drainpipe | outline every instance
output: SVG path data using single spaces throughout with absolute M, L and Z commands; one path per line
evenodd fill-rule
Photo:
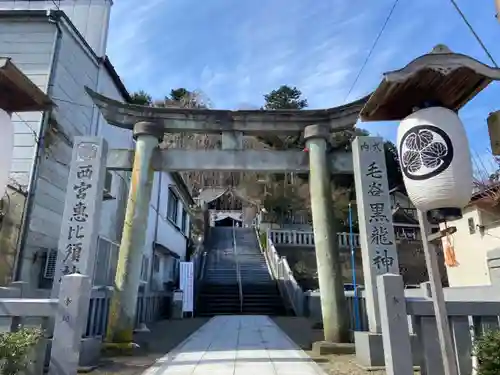
M 91 122 L 91 134 L 94 136 L 98 136 L 101 123 L 101 116 L 99 116 L 99 113 L 96 105 L 94 104 L 92 109 Z M 98 60 L 98 70 L 96 82 L 96 91 L 100 93 L 100 89 L 102 72 L 105 68 L 104 67 L 104 60 L 100 58 Z
M 21 232 L 18 239 L 16 255 L 14 266 L 14 281 L 20 281 L 22 270 L 22 263 L 24 249 L 29 231 L 29 218 L 33 209 L 35 195 L 39 172 L 40 162 L 44 148 L 44 138 L 49 122 L 51 111 L 45 111 L 42 117 L 40 129 L 36 146 L 34 161 L 29 180 L 29 191 L 26 199 L 25 206 L 21 222 Z M 53 44 L 51 61 L 49 68 L 49 76 L 47 88 L 47 94 L 50 98 L 53 90 L 56 67 L 61 45 L 62 35 L 62 31 L 59 25 L 59 15 L 49 10 L 47 14 L 49 22 L 54 23 L 56 27 L 56 33 Z

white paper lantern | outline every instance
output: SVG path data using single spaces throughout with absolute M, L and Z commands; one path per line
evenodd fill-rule
M 399 125 L 397 140 L 398 150 L 405 186 L 409 197 L 417 209 L 424 211 L 431 211 L 443 220 L 461 216 L 461 209 L 469 203 L 473 188 L 471 159 L 468 142 L 464 126 L 456 113 L 443 107 L 432 107 L 416 111 L 404 119 Z
M 1 109 L 0 110 L 0 200 L 5 193 L 6 188 L 10 174 L 12 161 L 14 140 L 14 128 L 12 122 L 8 113 Z

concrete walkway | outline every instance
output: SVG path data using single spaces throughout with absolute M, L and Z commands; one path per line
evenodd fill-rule
M 244 375 L 248 374 L 257 375 L 327 375 L 324 371 L 286 335 L 268 316 L 219 316 L 213 318 L 170 353 L 159 359 L 157 363 L 143 373 L 143 375 Z

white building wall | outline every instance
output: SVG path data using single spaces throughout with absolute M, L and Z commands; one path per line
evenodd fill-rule
M 180 256 L 180 260 L 184 260 L 186 255 L 186 248 L 189 234 L 190 220 L 188 215 L 186 228 L 183 234 L 181 230 L 182 210 L 188 211 L 181 199 L 179 199 L 178 208 L 177 222 L 173 223 L 167 216 L 169 193 L 169 187 L 173 185 L 173 181 L 169 173 L 164 173 L 156 172 L 154 178 L 148 218 L 148 223 L 146 244 L 143 250 L 143 255 L 147 257 L 150 268 L 148 274 L 150 274 L 152 262 L 153 244 L 155 241 Z M 152 276 L 159 284 L 170 281 L 170 274 L 169 270 L 172 265 L 172 259 L 162 257 L 161 261 L 159 274 Z
M 93 123 L 93 104 L 91 99 L 84 90 L 84 85 L 97 90 L 97 84 L 99 67 L 99 63 L 96 57 L 82 47 L 77 36 L 73 34 L 68 27 L 63 33 L 59 55 L 56 65 L 53 90 L 51 94 L 57 106 L 54 111 L 55 117 L 65 135 L 72 140 L 73 136 L 91 134 Z
M 42 91 L 47 92 L 49 74 L 52 58 L 52 53 L 55 40 L 56 30 L 55 25 L 40 21 L 40 19 L 25 19 L 23 23 L 12 19 L 8 19 L 0 21 L 0 56 L 10 57 L 17 67 L 33 81 Z M 36 145 L 40 135 L 40 128 L 42 116 L 42 112 L 25 112 L 23 113 L 13 113 L 12 118 L 15 129 L 13 158 L 11 170 L 11 177 L 14 182 L 27 188 L 35 154 Z
M 52 114 L 51 127 L 57 129 L 57 134 L 44 138 L 44 149 L 40 162 L 33 206 L 29 222 L 29 229 L 24 248 L 22 273 L 21 278 L 35 287 L 49 287 L 52 281 L 42 277 L 46 252 L 57 248 L 64 205 L 73 138 L 78 135 L 102 135 L 108 142 L 110 148 L 126 148 L 132 145 L 131 133 L 108 125 L 93 107 L 91 100 L 84 90 L 85 85 L 118 100 L 124 100 L 107 73 L 98 74 L 105 69 L 100 60 L 83 44 L 70 26 L 61 21 L 61 40 L 49 94 L 57 105 Z M 117 199 L 104 202 L 99 235 L 114 242 L 118 242 L 121 230 L 119 208 L 124 206 L 124 192 L 127 179 L 123 173 L 122 178 L 115 174 L 113 180 L 111 194 Z M 33 156 L 28 161 L 29 166 L 33 165 Z M 56 27 L 46 21 L 47 26 Z M 54 41 L 49 45 L 53 49 Z
M 85 98 L 84 84 L 96 89 L 98 66 L 97 59 L 81 47 L 76 36 L 72 33 L 71 28 L 61 23 L 61 35 L 54 68 L 51 87 L 48 93 L 57 105 L 52 112 L 53 120 L 50 127 L 57 129 L 57 135 L 44 138 L 43 156 L 39 162 L 38 180 L 35 187 L 35 194 L 33 207 L 30 213 L 29 230 L 23 252 L 22 280 L 27 281 L 33 286 L 47 287 L 51 284 L 51 280 L 40 277 L 41 271 L 45 264 L 44 254 L 48 251 L 57 249 L 67 183 L 73 138 L 76 135 L 88 135 L 92 126 L 92 105 L 89 98 Z
M 115 242 L 120 242 L 127 196 L 129 184 L 129 173 L 123 172 L 111 172 L 112 176 L 111 194 L 115 199 L 103 202 L 100 223 L 100 235 Z M 101 114 L 96 109 L 94 114 L 98 119 L 95 133 L 107 140 L 109 149 L 118 149 L 133 148 L 134 144 L 132 135 L 132 131 L 107 124 Z M 125 99 L 117 88 L 107 70 L 102 65 L 99 81 L 99 92 L 111 98 L 122 101 Z M 117 212 L 122 213 L 117 216 Z
M 56 135 L 44 137 L 44 148 L 40 161 L 32 211 L 28 222 L 29 228 L 22 256 L 21 279 L 30 283 L 32 287 L 49 287 L 52 281 L 42 277 L 46 252 L 57 249 L 64 204 L 73 137 L 77 135 L 101 135 L 107 140 L 110 148 L 127 148 L 133 145 L 131 132 L 108 125 L 96 110 L 84 89 L 84 85 L 117 100 L 123 100 L 113 81 L 98 59 L 81 41 L 70 25 L 60 22 L 62 34 L 50 90 L 48 86 L 52 57 L 56 44 L 57 26 L 38 16 L 30 18 L 23 17 L 23 22 L 15 21 L 10 18 L 0 18 L 0 55 L 11 57 L 16 65 L 43 90 L 49 94 L 57 105 L 53 112 L 53 119 L 50 126 L 58 130 Z M 176 253 L 184 260 L 189 226 L 188 221 L 185 236 L 167 218 L 168 187 L 173 183 L 169 174 L 162 173 L 162 186 L 159 206 L 157 202 L 159 174 L 156 173 L 149 215 L 147 241 L 144 252 L 151 259 L 152 243 L 155 239 L 154 218 L 159 217 L 156 241 Z M 24 113 L 20 116 L 13 114 L 16 131 L 12 176 L 21 183 L 27 184 L 34 161 L 34 155 L 42 121 L 42 113 Z M 117 199 L 104 202 L 100 223 L 100 236 L 115 242 L 120 241 L 123 216 L 117 215 L 124 207 L 129 178 L 126 173 L 114 173 L 111 194 Z M 170 260 L 162 259 L 160 278 L 168 282 L 168 264 Z M 182 210 L 182 201 L 179 202 L 177 227 L 181 228 Z
M 2 0 L 0 3 L 0 10 L 10 9 L 17 10 L 24 10 L 28 9 L 35 10 L 56 9 L 64 11 L 68 17 L 85 39 L 86 41 L 98 56 L 105 56 L 112 0 L 14 0 Z
M 476 207 L 472 206 L 463 210 L 463 217 L 458 220 L 447 222 L 448 227 L 455 226 L 458 230 L 451 236 L 458 266 L 454 267 L 447 267 L 448 278 L 450 287 L 490 285 L 490 280 L 487 262 L 487 252 L 500 247 L 500 226 L 498 226 L 498 217 L 495 223 Z M 469 218 L 473 227 L 473 234 L 469 229 Z M 485 230 L 481 231 L 478 226 L 485 225 Z M 443 248 L 445 243 L 443 240 Z

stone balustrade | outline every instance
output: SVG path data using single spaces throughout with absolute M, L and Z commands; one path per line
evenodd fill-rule
M 304 231 L 281 229 L 273 229 L 268 232 L 273 243 L 277 246 L 314 246 L 314 235 L 312 231 Z M 345 232 L 337 233 L 337 240 L 340 248 L 350 248 L 350 234 Z M 360 246 L 359 239 L 359 234 L 353 234 L 352 236 L 355 249 Z

